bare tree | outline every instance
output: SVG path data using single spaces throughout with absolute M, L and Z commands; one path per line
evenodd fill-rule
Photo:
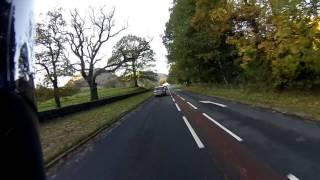
M 35 53 L 36 60 L 36 64 L 40 66 L 40 71 L 45 71 L 45 79 L 47 82 L 52 84 L 53 88 L 54 98 L 57 109 L 61 107 L 59 94 L 58 77 L 63 76 L 72 75 L 72 69 L 68 60 L 65 55 L 65 48 L 66 38 L 63 32 L 66 25 L 65 21 L 63 18 L 61 9 L 54 9 L 56 10 L 50 11 L 46 14 L 46 18 L 42 22 L 37 24 L 36 29 L 36 55 Z
M 98 57 L 100 51 L 102 47 L 107 41 L 116 36 L 126 28 L 124 27 L 115 31 L 115 27 L 114 18 L 115 9 L 109 12 L 105 12 L 105 7 L 97 8 L 90 8 L 88 13 L 88 17 L 80 15 L 79 11 L 76 9 L 71 12 L 71 27 L 72 31 L 68 33 L 68 41 L 70 45 L 71 50 L 78 60 L 74 68 L 81 73 L 82 76 L 88 84 L 90 91 L 91 97 L 91 101 L 98 99 L 98 93 L 97 88 L 96 77 L 100 74 L 104 72 L 112 72 L 119 68 L 123 62 L 119 62 L 110 64 L 107 61 L 105 66 L 98 69 L 95 68 L 96 64 L 104 58 L 102 57 Z
M 112 64 L 117 64 L 117 63 L 125 61 L 125 63 L 122 63 L 121 69 L 124 69 L 124 76 L 134 81 L 134 86 L 138 88 L 138 77 L 146 77 L 148 73 L 143 74 L 146 70 L 146 68 L 154 66 L 153 62 L 155 61 L 154 56 L 155 52 L 151 49 L 150 42 L 143 38 L 136 36 L 132 35 L 128 35 L 123 37 L 118 43 L 114 46 L 113 55 L 109 62 Z

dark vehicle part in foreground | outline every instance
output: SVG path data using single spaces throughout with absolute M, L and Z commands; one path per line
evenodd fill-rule
M 45 179 L 41 149 L 37 127 L 38 120 L 37 115 L 37 110 L 34 99 L 33 71 L 32 70 L 33 32 L 32 28 L 33 22 L 33 4 L 32 0 L 1 0 L 0 5 L 0 100 L 0 104 L 1 124 L 0 128 L 1 148 L 1 167 L 0 179 L 24 179 L 41 180 Z

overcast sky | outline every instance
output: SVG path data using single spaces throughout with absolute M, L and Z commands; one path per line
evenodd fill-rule
M 86 10 L 90 6 L 101 6 L 106 5 L 108 9 L 116 8 L 115 14 L 116 26 L 119 28 L 127 24 L 128 24 L 128 29 L 126 30 L 117 37 L 116 37 L 106 44 L 103 52 L 106 57 L 107 58 L 111 56 L 112 47 L 123 35 L 131 34 L 148 38 L 153 38 L 151 45 L 156 54 L 156 65 L 155 70 L 159 73 L 168 73 L 168 69 L 166 55 L 166 50 L 162 43 L 161 34 L 162 36 L 165 28 L 165 24 L 169 18 L 169 9 L 172 5 L 172 0 L 35 0 L 35 5 L 36 21 L 39 21 L 39 13 L 44 13 L 56 7 L 62 7 L 67 10 L 76 8 L 82 10 Z

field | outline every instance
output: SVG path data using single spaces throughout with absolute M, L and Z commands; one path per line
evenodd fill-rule
M 59 100 L 61 100 L 61 105 L 62 107 L 87 102 L 90 100 L 90 93 L 89 91 L 85 91 L 71 96 L 63 97 Z M 121 95 L 129 93 L 132 93 L 137 91 L 141 89 L 139 88 L 134 87 L 130 87 L 128 88 L 118 88 L 100 89 L 98 90 L 99 98 L 103 98 Z M 38 110 L 39 112 L 53 109 L 55 108 L 55 103 L 53 99 L 51 99 L 46 101 L 40 102 L 38 104 Z

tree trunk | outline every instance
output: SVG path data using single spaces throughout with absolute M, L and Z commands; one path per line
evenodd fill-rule
M 133 76 L 134 82 L 134 87 L 138 87 L 138 82 L 136 74 L 136 72 L 134 72 L 134 78 Z
M 228 87 L 229 84 L 226 77 L 224 72 L 223 69 L 222 65 L 220 60 L 218 60 L 218 63 L 220 68 L 221 74 L 223 78 L 225 85 L 227 85 Z
M 134 87 L 138 87 L 138 81 L 136 73 L 135 61 L 132 61 L 133 74 L 134 86 Z
M 54 87 L 53 92 L 54 98 L 56 106 L 56 108 L 61 108 L 61 104 L 59 95 L 59 91 L 57 83 L 53 83 L 53 89 Z
M 202 65 L 198 64 L 198 83 L 201 84 L 201 66 Z
M 98 96 L 97 83 L 95 82 L 91 83 L 87 83 L 89 84 L 90 92 L 90 100 L 93 101 L 98 100 Z

